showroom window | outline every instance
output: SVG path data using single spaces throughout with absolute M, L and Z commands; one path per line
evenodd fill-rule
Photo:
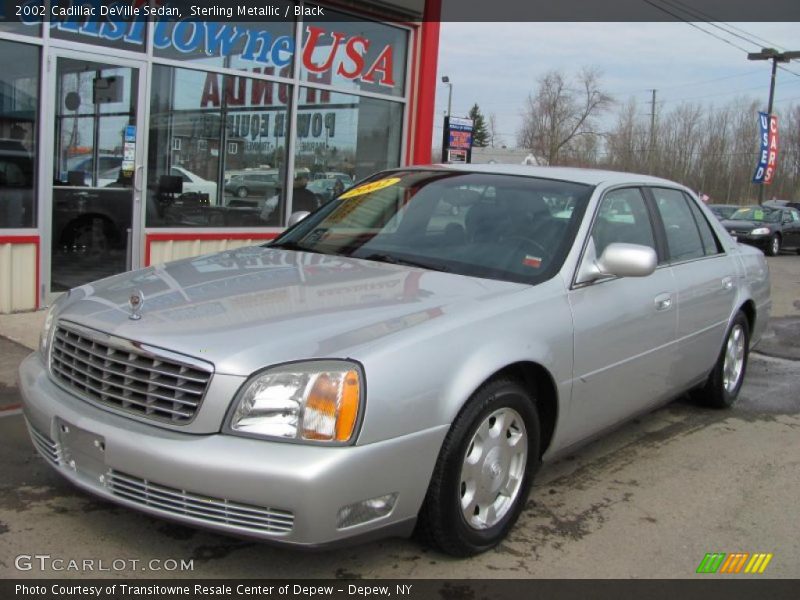
M 404 93 L 408 40 L 408 31 L 381 23 L 371 21 L 355 20 L 344 15 L 341 22 L 330 22 L 338 13 L 326 9 L 326 19 L 322 21 L 307 20 L 303 22 L 303 50 L 301 58 L 301 80 L 310 83 L 321 81 L 346 90 L 368 92 L 402 97 Z
M 316 90 L 301 87 L 298 107 L 295 150 L 295 177 L 293 210 L 310 210 L 315 204 L 308 205 L 302 198 L 308 195 L 297 191 L 304 188 L 312 192 L 318 205 L 323 204 L 357 181 L 380 170 L 399 166 L 402 130 L 403 104 L 398 102 L 348 94 L 328 92 L 315 95 Z M 322 101 L 310 102 L 311 98 Z
M 148 227 L 228 227 L 279 226 L 283 224 L 285 213 L 285 178 L 288 124 L 289 85 L 260 79 L 155 65 L 153 71 L 148 158 L 148 190 L 146 223 Z
M 36 226 L 36 159 L 37 122 L 38 112 L 40 50 L 36 46 L 0 40 L 0 54 L 3 58 L 3 68 L 0 72 L 0 228 L 31 228 Z

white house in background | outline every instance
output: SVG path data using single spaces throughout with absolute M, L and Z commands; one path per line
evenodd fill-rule
M 525 164 L 535 166 L 545 165 L 547 163 L 543 159 L 535 157 L 529 150 L 516 148 L 496 147 L 472 147 L 472 158 L 471 162 L 474 164 Z

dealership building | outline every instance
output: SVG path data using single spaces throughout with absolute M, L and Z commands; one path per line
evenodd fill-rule
M 123 271 L 269 240 L 284 228 L 292 211 L 314 208 L 341 189 L 381 169 L 430 162 L 439 31 L 439 0 L 338 1 L 321 4 L 323 16 L 310 3 L 270 1 L 279 14 L 257 20 L 234 12 L 248 2 L 216 3 L 233 9 L 232 18 L 220 13 L 191 16 L 188 4 L 177 3 L 181 13 L 159 21 L 143 16 L 145 10 L 172 5 L 161 1 L 62 0 L 52 5 L 80 7 L 68 16 L 41 16 L 51 5 L 43 0 L 20 1 L 0 8 L 0 313 L 35 309 L 48 303 L 54 294 Z M 116 16 L 86 16 L 90 8 L 117 6 Z

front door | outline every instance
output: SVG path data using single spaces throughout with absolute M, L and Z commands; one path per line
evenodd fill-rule
M 135 61 L 108 61 L 103 57 L 65 51 L 54 56 L 51 66 L 50 81 L 53 109 L 52 113 L 53 148 L 50 257 L 50 291 L 59 292 L 136 267 L 133 257 L 138 256 L 141 217 L 142 163 L 144 156 L 140 120 L 143 103 L 143 68 Z

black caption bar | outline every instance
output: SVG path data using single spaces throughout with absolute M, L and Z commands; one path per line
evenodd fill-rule
M 174 20 L 192 19 L 225 22 L 266 22 L 291 21 L 301 18 L 318 22 L 338 22 L 369 17 L 381 20 L 405 22 L 434 21 L 469 22 L 657 22 L 661 21 L 788 22 L 800 21 L 800 2 L 795 0 L 697 0 L 677 3 L 673 0 L 351 0 L 308 1 L 302 3 L 292 0 L 49 0 L 0 0 L 0 21 L 17 21 L 38 18 L 40 22 L 70 18 Z
M 646 598 L 650 600 L 736 600 L 768 598 L 772 600 L 797 599 L 798 580 L 740 579 L 713 578 L 705 580 L 382 580 L 248 580 L 238 581 L 216 580 L 4 580 L 0 581 L 0 597 L 7 599 L 68 600 L 111 599 L 139 600 L 172 599 L 188 600 L 215 599 L 321 598 L 333 600 L 370 599 L 374 598 L 464 600 L 485 598 L 495 600 L 519 600 L 527 598 L 545 598 L 549 600 L 618 600 L 622 598 Z

